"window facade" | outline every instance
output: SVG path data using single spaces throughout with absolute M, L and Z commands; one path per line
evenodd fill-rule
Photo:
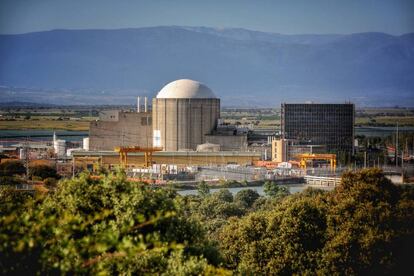
M 326 145 L 328 152 L 353 152 L 354 130 L 354 104 L 288 104 L 284 103 L 281 107 L 281 126 L 282 138 L 287 139 L 293 139 L 302 144 L 309 144 Z

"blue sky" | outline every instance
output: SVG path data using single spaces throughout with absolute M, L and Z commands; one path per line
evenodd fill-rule
M 320 33 L 342 33 L 369 32 L 373 31 L 384 32 L 397 35 L 414 31 L 414 0 L 276 0 L 149 0 L 145 1 L 119 0 L 0 0 L 0 33 L 5 34 L 22 33 L 55 29 L 103 29 L 128 28 L 167 25 L 202 26 L 219 27 L 236 27 L 289 34 Z

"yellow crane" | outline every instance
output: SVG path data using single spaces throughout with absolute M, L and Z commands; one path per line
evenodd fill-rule
M 304 169 L 308 168 L 307 167 L 307 161 L 312 160 L 325 160 L 330 162 L 330 166 L 331 170 L 335 170 L 336 168 L 336 154 L 299 154 L 296 156 L 299 160 L 300 158 L 300 167 Z
M 128 153 L 137 152 L 143 152 L 144 154 L 144 161 L 145 167 L 150 167 L 152 164 L 152 156 L 153 152 L 160 151 L 164 150 L 163 149 L 159 147 L 150 147 L 130 146 L 125 146 L 123 147 L 116 147 L 114 150 L 119 153 L 120 160 L 120 164 L 123 168 L 124 167 L 129 164 L 128 163 Z

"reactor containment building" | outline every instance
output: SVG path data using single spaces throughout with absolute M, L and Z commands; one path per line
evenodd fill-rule
M 182 79 L 171 82 L 162 88 L 152 102 L 153 145 L 153 146 L 162 148 L 166 151 L 181 151 L 196 150 L 198 145 L 205 143 L 206 139 L 205 135 L 210 134 L 217 126 L 218 120 L 220 116 L 220 100 L 214 94 L 210 88 L 199 82 L 187 79 Z

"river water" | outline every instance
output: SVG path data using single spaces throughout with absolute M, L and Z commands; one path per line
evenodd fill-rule
M 78 131 L 56 130 L 57 131 L 49 130 L 0 130 L 0 145 L 6 146 L 20 140 L 26 140 L 27 137 L 31 141 L 38 141 L 47 142 L 53 140 L 53 133 L 55 132 L 58 138 L 58 139 L 62 139 L 71 142 L 77 142 L 82 141 L 83 138 L 89 136 L 88 131 Z M 11 140 L 13 142 L 7 142 Z
M 264 187 L 262 186 L 259 186 L 255 187 L 244 187 L 224 188 L 211 188 L 209 193 L 213 193 L 218 191 L 222 189 L 226 189 L 228 190 L 234 195 L 240 191 L 242 190 L 251 189 L 257 191 L 260 195 L 264 195 Z M 286 187 L 287 187 L 290 193 L 292 194 L 296 193 L 301 192 L 310 186 L 303 184 L 292 184 L 288 185 L 280 185 Z M 185 196 L 186 195 L 197 195 L 197 190 L 193 189 L 195 190 L 182 190 L 178 191 L 178 194 Z M 334 188 L 332 187 L 316 187 L 325 190 L 331 190 Z
M 32 140 L 52 140 L 53 132 L 55 131 L 46 129 L 42 130 L 36 130 L 27 129 L 25 130 L 0 130 L 0 139 L 26 139 L 26 136 Z M 355 127 L 355 135 L 376 136 L 386 136 L 391 135 L 396 132 L 396 127 Z M 56 134 L 58 135 L 59 139 L 63 139 L 69 141 L 81 141 L 83 137 L 88 136 L 88 131 L 78 131 L 56 130 Z M 414 127 L 400 127 L 399 130 L 401 132 L 414 132 Z

